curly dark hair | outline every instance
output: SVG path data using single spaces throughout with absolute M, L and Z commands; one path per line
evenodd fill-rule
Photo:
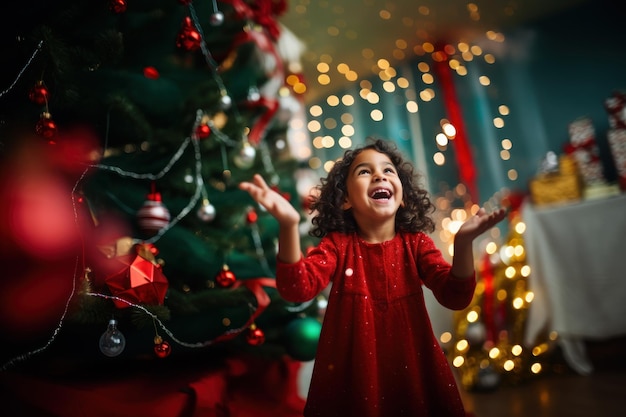
M 342 208 L 346 195 L 346 179 L 348 175 L 350 166 L 356 157 L 363 151 L 369 149 L 375 150 L 388 156 L 398 171 L 398 175 L 403 187 L 403 199 L 404 203 L 399 209 L 396 215 L 396 230 L 410 232 L 431 232 L 435 231 L 435 225 L 430 215 L 435 209 L 428 195 L 427 191 L 419 186 L 420 176 L 415 172 L 412 164 L 404 159 L 394 143 L 386 140 L 368 137 L 365 145 L 359 148 L 346 151 L 343 157 L 336 162 L 326 178 L 322 178 L 320 184 L 316 188 L 319 192 L 313 199 L 310 206 L 311 212 L 315 213 L 312 219 L 312 227 L 308 234 L 320 238 L 333 231 L 345 233 L 357 232 L 358 228 L 351 210 L 346 210 Z

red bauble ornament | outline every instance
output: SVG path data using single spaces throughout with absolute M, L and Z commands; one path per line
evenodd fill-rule
M 276 185 L 272 185 L 270 188 L 278 193 L 284 198 L 288 201 L 291 201 L 291 194 L 287 192 L 281 192 L 278 186 Z
M 192 3 L 192 0 L 178 0 L 179 3 L 183 5 L 188 5 Z
M 38 105 L 44 105 L 47 103 L 49 95 L 49 91 L 42 81 L 40 81 L 34 86 L 33 86 L 29 92 L 29 100 Z
M 197 127 L 195 132 L 198 139 L 204 139 L 210 136 L 211 130 L 210 126 L 207 124 L 201 124 Z
M 169 284 L 162 271 L 161 267 L 156 261 L 151 250 L 150 245 L 136 245 L 134 253 L 128 255 L 117 257 L 112 261 L 114 264 L 112 268 L 116 267 L 117 271 L 106 277 L 105 282 L 111 293 L 115 296 L 134 304 L 159 305 L 163 304 L 168 288 Z M 127 303 L 114 299 L 113 302 L 117 308 L 126 308 L 131 306 Z
M 259 346 L 265 342 L 265 333 L 254 324 L 249 327 L 246 337 L 248 344 L 255 346 Z
M 200 48 L 202 40 L 201 36 L 194 26 L 190 17 L 185 17 L 182 27 L 176 39 L 176 46 L 185 50 L 190 51 L 194 51 Z
M 252 224 L 257 222 L 258 218 L 258 214 L 253 208 L 249 210 L 246 215 L 246 220 L 248 224 Z
M 158 71 L 155 67 L 149 66 L 144 68 L 143 73 L 146 78 L 151 79 L 158 79 L 160 75 Z
M 127 8 L 127 4 L 126 0 L 109 0 L 109 8 L 112 12 L 116 14 L 120 14 L 125 12 Z
M 58 130 L 56 123 L 52 119 L 50 114 L 46 112 L 47 113 L 43 113 L 36 125 L 35 130 L 37 134 L 51 141 L 56 135 Z
M 157 357 L 161 358 L 165 358 L 170 355 L 171 351 L 171 347 L 169 343 L 167 341 L 163 341 L 161 337 L 156 335 L 155 340 L 154 351 Z
M 229 269 L 228 265 L 224 265 L 220 271 L 215 278 L 216 283 L 221 287 L 226 288 L 233 286 L 236 281 L 236 277 L 234 273 Z
M 137 213 L 138 222 L 141 229 L 144 233 L 151 236 L 156 234 L 160 230 L 168 225 L 171 217 L 167 207 L 163 206 L 161 195 L 160 193 L 153 191 L 147 195 L 147 199 L 144 204 Z

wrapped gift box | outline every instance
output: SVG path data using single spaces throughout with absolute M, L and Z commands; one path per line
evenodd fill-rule
M 608 142 L 618 175 L 619 185 L 622 190 L 626 190 L 626 129 L 610 129 L 607 134 Z
M 561 204 L 581 200 L 583 194 L 581 178 L 579 176 L 575 161 L 567 155 L 564 155 L 559 158 L 559 169 L 555 172 L 546 172 L 538 174 L 530 181 L 529 186 L 532 203 L 536 205 Z
M 569 124 L 568 129 L 570 141 L 565 147 L 565 152 L 573 158 L 576 162 L 580 176 L 586 186 L 605 183 L 604 168 L 600 156 L 599 148 L 596 142 L 594 127 L 590 118 L 582 117 Z

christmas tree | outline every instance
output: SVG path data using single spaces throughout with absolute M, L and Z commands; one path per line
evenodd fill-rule
M 528 380 L 552 369 L 558 371 L 559 364 L 553 360 L 556 334 L 543 334 L 528 347 L 525 343 L 528 310 L 535 294 L 529 289 L 529 277 L 532 272 L 526 260 L 526 250 L 524 242 L 525 225 L 520 213 L 523 196 L 516 193 L 510 193 L 503 198 L 502 204 L 509 208 L 509 231 L 505 241 L 500 247 L 494 242 L 489 242 L 485 248 L 482 259 L 477 261 L 477 288 L 472 301 L 468 307 L 454 314 L 454 334 L 446 334 L 445 341 L 448 345 L 449 360 L 457 370 L 462 386 L 467 390 L 492 390 L 503 384 L 515 384 Z
M 2 26 L 5 56 L 11 59 L 4 69 L 0 107 L 2 122 L 2 225 L 0 238 L 5 268 L 0 299 L 3 373 L 59 362 L 68 370 L 74 364 L 146 362 L 153 366 L 182 357 L 218 366 L 234 357 L 252 355 L 262 361 L 311 361 L 317 344 L 322 299 L 303 304 L 287 303 L 277 294 L 273 281 L 278 224 L 236 186 L 258 171 L 304 214 L 306 198 L 296 189 L 296 171 L 306 169 L 296 153 L 302 152 L 288 122 L 299 115 L 304 87 L 296 64 L 302 47 L 278 21 L 288 5 L 282 1 L 111 0 L 94 2 L 70 0 L 55 2 L 33 1 L 23 5 Z

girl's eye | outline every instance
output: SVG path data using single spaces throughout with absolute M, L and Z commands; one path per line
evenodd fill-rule
M 358 175 L 368 174 L 369 172 L 369 170 L 367 169 L 362 169 L 358 171 Z
M 387 168 L 386 167 L 385 172 L 395 173 L 395 170 L 392 168 Z

